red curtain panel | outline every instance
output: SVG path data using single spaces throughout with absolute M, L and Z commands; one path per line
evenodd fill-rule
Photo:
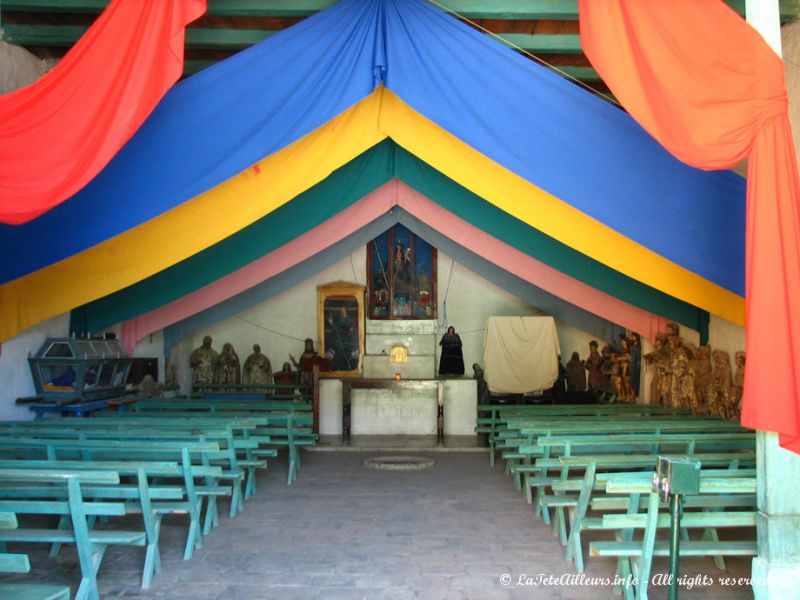
M 63 202 L 89 182 L 114 156 L 152 111 L 165 93 L 182 74 L 185 26 L 206 11 L 206 0 L 113 0 L 86 33 L 54 68 L 34 84 L 0 97 L 0 222 L 11 224 L 24 223 Z
M 800 229 L 797 164 L 790 126 L 782 61 L 751 26 L 719 0 L 671 0 L 667 2 L 643 2 L 639 0 L 579 0 L 581 42 L 586 55 L 625 109 L 670 152 L 684 162 L 702 169 L 726 169 L 748 156 L 746 248 L 747 356 L 742 423 L 750 428 L 779 432 L 782 447 L 800 453 Z M 695 223 L 701 236 L 704 228 L 713 228 L 713 223 Z

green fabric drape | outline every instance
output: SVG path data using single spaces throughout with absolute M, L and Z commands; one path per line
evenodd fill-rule
M 640 308 L 678 322 L 700 332 L 702 342 L 707 339 L 709 313 L 632 279 L 572 249 L 509 215 L 467 190 L 389 140 L 378 144 L 303 194 L 235 235 L 176 265 L 121 291 L 80 307 L 72 312 L 70 330 L 75 332 L 96 331 L 161 306 L 214 281 L 272 251 L 323 222 L 396 176 L 438 204 L 505 243 L 583 282 Z

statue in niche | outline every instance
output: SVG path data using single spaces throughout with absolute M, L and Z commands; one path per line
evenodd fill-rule
M 589 391 L 604 391 L 604 378 L 602 369 L 603 359 L 598 350 L 598 341 L 592 340 L 589 344 L 589 355 L 585 361 L 585 367 L 588 372 L 588 387 Z
M 272 383 L 272 371 L 271 364 L 267 356 L 261 353 L 261 349 L 259 344 L 254 344 L 253 349 L 253 353 L 246 359 L 243 370 L 242 382 L 247 385 L 268 385 Z
M 731 390 L 732 386 L 732 376 L 729 356 L 727 352 L 720 350 L 712 350 L 712 372 L 711 383 L 709 393 L 711 413 L 727 419 L 727 410 L 730 403 Z
M 734 360 L 736 368 L 733 380 L 732 396 L 733 418 L 738 420 L 741 414 L 744 378 L 745 373 L 746 353 L 743 351 L 737 351 L 734 356 Z
M 653 376 L 650 386 L 650 403 L 663 405 L 662 390 L 662 379 L 664 375 L 667 356 L 664 349 L 666 342 L 666 334 L 657 334 L 655 339 L 653 351 L 643 356 L 645 363 L 653 372 Z
M 212 349 L 212 337 L 206 334 L 200 347 L 194 350 L 190 356 L 189 362 L 192 370 L 192 384 L 194 385 L 203 383 L 208 384 L 214 383 L 215 375 L 219 358 L 218 353 Z
M 465 371 L 462 350 L 462 343 L 460 337 L 455 331 L 454 327 L 450 326 L 447 331 L 443 336 L 440 342 L 442 348 L 438 372 L 440 376 L 445 375 L 464 375 Z
M 711 347 L 704 345 L 697 348 L 694 357 L 694 392 L 692 406 L 693 411 L 697 414 L 710 414 L 709 397 L 709 389 L 711 382 L 712 369 L 711 360 Z
M 230 385 L 239 385 L 241 382 L 241 370 L 240 361 L 231 343 L 225 343 L 217 364 L 215 383 L 221 385 L 229 384 Z
M 574 351 L 571 356 L 565 367 L 566 371 L 567 392 L 584 392 L 587 388 L 587 381 L 585 361 L 581 360 L 578 352 Z

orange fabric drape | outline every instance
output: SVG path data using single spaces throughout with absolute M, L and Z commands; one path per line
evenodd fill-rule
M 206 11 L 206 0 L 114 0 L 55 68 L 35 83 L 0 97 L 0 223 L 23 224 L 59 204 L 81 189 L 102 169 L 133 134 L 183 72 L 184 27 Z
M 727 169 L 749 155 L 746 246 L 747 358 L 742 423 L 748 427 L 779 432 L 782 447 L 800 453 L 800 256 L 799 183 L 788 112 L 782 62 L 756 31 L 720 0 L 671 0 L 667 2 L 643 2 L 639 0 L 579 0 L 581 40 L 585 53 L 619 101 L 640 124 L 677 158 L 700 169 Z M 713 227 L 713 223 L 702 223 L 699 227 Z

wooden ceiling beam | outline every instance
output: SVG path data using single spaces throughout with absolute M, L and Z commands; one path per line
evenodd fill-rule
M 72 46 L 87 30 L 86 26 L 48 25 L 31 25 L 9 24 L 3 28 L 3 40 L 21 46 Z M 278 32 L 273 30 L 216 28 L 188 28 L 186 38 L 186 47 L 193 49 L 242 49 L 259 42 Z M 578 34 L 494 34 L 512 47 L 517 47 L 535 54 L 577 54 L 582 53 Z
M 546 20 L 578 20 L 577 0 L 437 0 L 438 3 L 467 18 L 477 18 L 519 20 L 541 19 Z M 313 14 L 334 4 L 337 0 L 208 0 L 208 15 L 254 17 L 272 17 L 305 16 Z M 35 11 L 55 13 L 62 12 L 99 12 L 108 4 L 108 0 L 2 0 L 2 11 Z M 798 9 L 796 0 L 780 0 L 782 21 L 796 18 Z M 740 14 L 744 14 L 745 0 L 724 0 Z

